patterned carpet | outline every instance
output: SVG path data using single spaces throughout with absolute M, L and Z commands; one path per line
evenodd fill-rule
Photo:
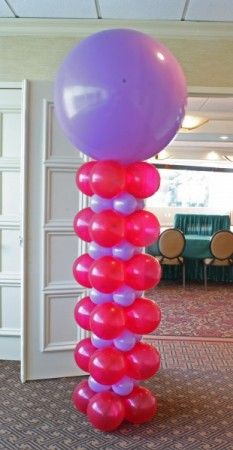
M 172 336 L 216 338 L 228 339 L 233 337 L 233 286 L 230 284 L 209 284 L 207 291 L 201 284 L 189 284 L 185 290 L 178 284 L 174 285 L 174 282 L 161 282 L 159 286 L 154 289 L 147 291 L 146 296 L 154 299 L 161 308 L 162 314 L 162 319 L 159 327 L 153 335 L 162 336 Z
M 233 450 L 233 377 L 230 369 L 233 359 L 231 344 L 221 343 L 161 342 L 157 342 L 162 355 L 162 370 L 146 384 L 156 394 L 159 404 L 159 413 L 151 422 L 138 426 L 134 426 L 126 422 L 114 433 L 103 433 L 90 427 L 85 416 L 75 411 L 70 402 L 71 393 L 78 380 L 73 378 L 28 382 L 23 385 L 19 382 L 19 365 L 15 362 L 0 362 L 0 449 L 5 450 L 118 450 L 225 450 Z
M 156 336 L 148 335 L 146 341 L 157 347 L 161 353 L 162 367 L 157 375 L 145 383 L 157 397 L 159 405 L 158 415 L 150 422 L 139 426 L 134 426 L 126 422 L 114 433 L 103 433 L 91 427 L 85 416 L 75 411 L 70 400 L 73 389 L 78 380 L 74 378 L 28 382 L 22 386 L 19 380 L 19 366 L 18 362 L 0 361 L 0 450 L 140 450 L 233 450 L 233 348 L 229 338 L 233 337 L 232 332 L 233 293 L 231 286 L 210 286 L 206 292 L 201 285 L 189 285 L 185 291 L 179 286 L 162 282 L 158 288 L 147 292 L 147 296 L 153 298 L 161 307 L 163 318 Z M 207 340 L 212 337 L 216 338 L 216 342 Z
M 233 348 L 232 344 L 228 343 L 192 341 L 173 341 L 171 340 L 167 341 L 152 339 L 147 339 L 146 342 L 156 346 L 161 354 L 161 365 L 163 369 L 174 369 L 178 368 L 183 370 L 190 369 L 195 369 L 205 371 L 218 371 L 233 370 Z

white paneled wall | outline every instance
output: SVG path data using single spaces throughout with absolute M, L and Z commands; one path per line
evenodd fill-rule
M 20 236 L 21 204 L 20 166 L 21 158 L 21 89 L 0 89 L 0 359 L 20 359 L 21 311 L 21 259 Z

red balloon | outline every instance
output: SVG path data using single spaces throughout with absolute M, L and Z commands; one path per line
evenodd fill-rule
M 124 354 L 120 351 L 112 347 L 108 347 L 99 349 L 94 353 L 90 359 L 89 367 L 89 371 L 92 377 L 98 382 L 102 384 L 110 385 L 114 384 L 120 380 L 126 373 L 126 360 Z
M 88 338 L 81 340 L 76 346 L 74 352 L 74 358 L 76 362 L 76 363 L 80 368 L 86 372 L 90 371 L 89 370 L 89 364 L 91 356 L 97 351 L 95 346 L 94 348 L 90 338 Z
M 106 247 L 111 247 L 117 244 L 123 239 L 125 230 L 125 221 L 124 217 L 120 214 L 111 210 L 107 210 L 102 212 L 94 214 L 90 224 L 90 233 L 91 239 L 98 243 L 100 245 Z
M 126 315 L 127 321 L 126 326 L 128 330 L 134 333 L 139 334 L 145 334 L 150 333 L 155 330 L 158 326 L 160 322 L 161 318 L 161 312 L 159 306 L 153 301 L 146 298 L 143 297 L 135 299 L 133 304 L 129 306 L 124 309 Z
M 79 237 L 83 240 L 87 242 L 91 242 L 92 239 L 91 239 L 89 231 L 89 227 L 92 217 L 93 219 L 94 213 L 91 208 L 85 208 L 77 213 L 75 216 L 73 223 L 73 227 L 76 234 Z
M 136 290 L 146 290 L 151 288 L 157 285 L 161 278 L 161 268 L 160 264 L 158 260 L 152 256 L 148 254 L 135 254 L 130 260 L 126 262 L 125 283 L 131 287 Z
M 126 319 L 125 314 L 123 308 L 113 303 L 108 303 L 100 304 L 92 311 L 90 319 L 90 327 L 91 331 L 99 337 L 103 339 L 113 339 L 120 335 L 123 331 L 125 327 Z
M 144 162 L 138 162 L 131 164 L 127 167 L 126 186 L 126 190 L 131 194 L 138 198 L 145 198 L 149 197 L 155 193 L 159 189 L 160 183 L 160 176 L 158 170 L 151 164 Z
M 87 330 L 90 330 L 90 316 L 93 310 L 96 306 L 91 300 L 89 296 L 87 296 L 78 301 L 77 303 L 74 310 L 74 315 L 76 323 L 81 327 Z
M 125 408 L 125 419 L 132 423 L 136 424 L 140 424 L 148 421 L 152 419 L 157 411 L 157 400 L 147 388 L 139 386 L 136 386 L 133 390 L 128 396 L 123 399 Z
M 126 177 L 126 172 L 125 167 L 117 162 L 113 161 L 98 161 L 93 168 L 91 172 L 91 187 L 94 193 L 104 198 L 111 198 L 117 195 L 123 191 L 125 187 Z
M 107 256 L 100 258 L 94 262 L 91 266 L 89 274 L 89 278 L 92 286 L 97 290 L 104 293 L 109 293 L 113 292 L 119 288 L 123 284 L 124 280 L 124 263 L 121 261 L 114 258 L 110 256 Z
M 148 378 L 153 376 L 159 369 L 160 365 L 160 355 L 156 348 L 151 345 L 141 342 L 137 342 L 133 349 L 126 353 L 126 356 L 128 365 L 127 372 L 127 376 L 128 376 L 137 380 L 144 380 Z
M 123 402 L 121 398 L 114 393 L 109 391 L 99 393 L 92 397 L 88 405 L 87 411 L 87 415 L 89 420 L 94 427 L 103 431 L 107 431 L 109 432 L 117 429 L 124 419 L 125 415 L 125 410 Z
M 77 410 L 83 413 L 86 413 L 87 411 L 88 404 L 90 400 L 96 393 L 90 389 L 89 385 L 86 379 L 80 382 L 80 383 L 76 385 L 72 394 L 72 401 L 74 405 Z
M 89 279 L 89 270 L 91 266 L 94 261 L 93 257 L 92 259 L 88 254 L 83 254 L 74 261 L 73 268 L 73 275 L 76 281 L 80 284 L 88 288 L 92 286 Z
M 90 173 L 91 171 L 94 167 L 96 163 L 95 161 L 91 161 L 84 164 L 77 170 L 76 175 L 76 184 L 79 189 L 85 194 L 91 197 L 94 193 L 90 184 Z
M 150 212 L 145 210 L 138 210 L 133 213 L 127 217 L 126 222 L 126 233 L 125 237 L 130 243 L 136 246 L 147 246 L 151 244 L 158 239 L 160 232 L 160 224 L 156 216 Z

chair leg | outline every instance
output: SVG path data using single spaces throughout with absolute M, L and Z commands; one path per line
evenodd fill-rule
M 185 265 L 184 262 L 182 267 L 183 279 L 183 287 L 185 290 L 185 280 L 186 282 L 185 277 Z
M 206 291 L 207 289 L 207 266 L 204 262 L 204 285 Z

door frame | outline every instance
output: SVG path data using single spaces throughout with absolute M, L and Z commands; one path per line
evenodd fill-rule
M 22 99 L 21 122 L 21 194 L 22 192 L 21 200 L 21 209 L 22 213 L 21 220 L 21 240 L 22 244 L 21 259 L 21 356 L 20 379 L 23 384 L 26 380 L 26 375 L 27 371 L 26 362 L 27 360 L 26 355 L 27 349 L 26 345 L 27 341 L 26 336 L 27 301 L 27 292 L 26 288 L 27 284 L 27 240 L 28 218 L 27 212 L 28 196 L 28 154 L 28 118 L 29 84 L 28 80 L 23 80 L 21 84 L 22 90 Z
M 27 192 L 26 185 L 27 187 L 27 136 L 26 132 L 27 126 L 27 97 L 28 83 L 26 79 L 22 81 L 14 82 L 0 82 L 0 89 L 21 89 L 21 140 L 20 171 L 20 194 L 21 206 L 20 229 L 20 236 L 21 254 L 20 258 L 21 268 L 20 293 L 20 310 L 21 314 L 20 333 L 20 364 L 21 362 L 20 378 L 23 383 L 25 379 L 25 369 L 24 365 L 25 357 L 24 357 L 26 349 L 25 348 L 25 321 L 26 315 L 25 311 L 26 307 L 26 297 L 25 293 L 26 279 L 26 231 L 27 227 L 26 214 Z

